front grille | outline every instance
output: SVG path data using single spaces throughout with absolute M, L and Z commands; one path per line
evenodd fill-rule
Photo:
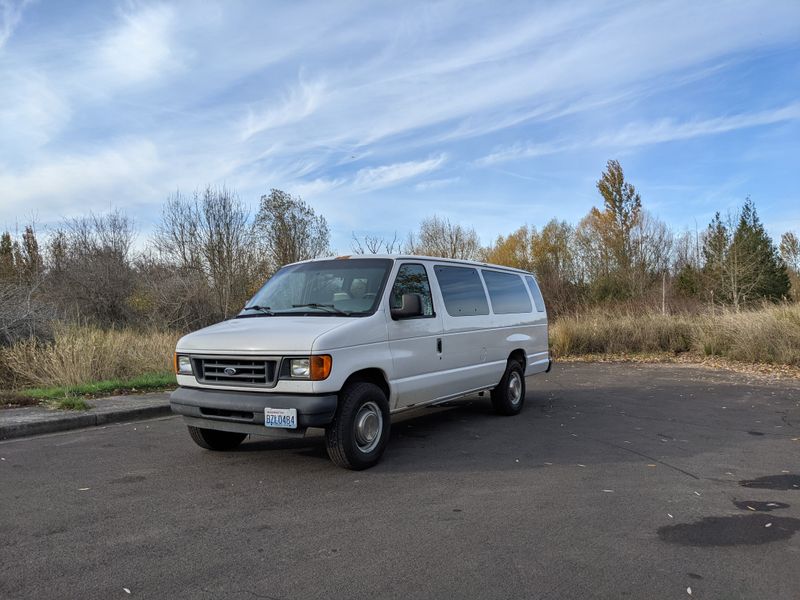
M 195 376 L 200 383 L 220 385 L 254 386 L 270 387 L 275 385 L 277 369 L 277 360 L 260 358 L 218 357 L 192 357 Z

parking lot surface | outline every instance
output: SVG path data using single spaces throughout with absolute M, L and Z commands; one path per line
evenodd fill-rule
M 214 453 L 195 447 L 177 416 L 0 442 L 0 598 L 9 598 L 669 598 L 720 598 L 797 599 L 800 593 L 800 385 L 793 381 L 774 382 L 689 366 L 573 363 L 555 366 L 553 373 L 529 379 L 525 410 L 518 417 L 494 417 L 487 399 L 476 398 L 404 416 L 393 424 L 392 438 L 382 463 L 367 472 L 348 472 L 331 465 L 319 437 L 284 441 L 249 440 L 234 452 Z

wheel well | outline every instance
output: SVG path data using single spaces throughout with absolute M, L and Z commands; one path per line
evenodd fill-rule
M 384 373 L 383 371 L 377 368 L 368 368 L 352 373 L 347 379 L 342 387 L 343 389 L 350 384 L 356 382 L 368 382 L 377 385 L 384 393 L 388 401 L 390 397 L 390 388 Z
M 524 350 L 520 349 L 514 349 L 509 356 L 508 361 L 515 360 L 521 364 L 524 373 L 526 369 L 526 354 Z

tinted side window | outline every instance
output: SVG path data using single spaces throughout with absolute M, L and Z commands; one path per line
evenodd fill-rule
M 494 271 L 482 270 L 483 275 L 492 305 L 495 314 L 524 313 L 532 313 L 532 306 L 522 278 L 518 275 Z
M 423 316 L 434 316 L 433 306 L 429 282 L 426 271 L 423 265 L 419 264 L 403 264 L 399 269 L 391 292 L 390 303 L 390 308 L 400 308 L 402 305 L 402 295 L 415 293 L 422 297 Z
M 544 302 L 539 288 L 534 278 L 530 276 L 526 276 L 525 278 L 528 286 L 534 299 L 535 304 L 538 312 L 545 312 L 545 307 Z
M 488 304 L 482 283 L 476 269 L 465 267 L 457 267 L 436 265 L 434 269 L 448 315 L 455 316 L 484 315 L 489 314 Z

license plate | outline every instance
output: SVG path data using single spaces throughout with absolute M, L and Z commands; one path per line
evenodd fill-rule
M 266 427 L 276 428 L 297 429 L 297 410 L 293 408 L 286 409 L 264 408 L 265 419 L 264 423 Z

